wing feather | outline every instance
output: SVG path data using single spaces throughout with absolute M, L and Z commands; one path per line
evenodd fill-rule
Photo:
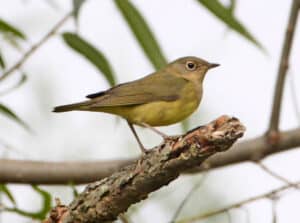
M 173 101 L 179 98 L 180 96 L 179 94 L 181 90 L 188 81 L 184 79 L 167 73 L 155 73 L 138 80 L 118 85 L 104 92 L 100 92 L 86 96 L 91 99 L 88 104 L 89 108 L 103 107 L 118 106 L 137 105 L 157 101 Z

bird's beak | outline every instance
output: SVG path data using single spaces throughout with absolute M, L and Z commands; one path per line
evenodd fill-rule
M 208 65 L 209 69 L 214 68 L 220 66 L 220 64 L 215 63 L 211 63 Z

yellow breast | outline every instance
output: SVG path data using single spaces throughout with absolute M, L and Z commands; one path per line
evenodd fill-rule
M 173 124 L 179 122 L 183 120 L 193 113 L 197 108 L 201 100 L 202 92 L 201 86 L 195 86 L 195 84 L 191 82 L 184 87 L 180 93 L 180 97 L 178 100 L 170 102 L 162 101 L 153 102 L 136 106 L 124 107 L 115 108 L 113 113 L 121 116 L 126 119 L 130 122 L 138 125 L 141 123 L 146 123 L 152 126 L 163 126 Z

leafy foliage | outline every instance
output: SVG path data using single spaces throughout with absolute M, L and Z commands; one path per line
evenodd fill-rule
M 26 130 L 30 130 L 27 124 L 22 120 L 9 108 L 3 104 L 0 103 L 0 113 L 1 113 L 12 120 L 16 122 L 26 129 Z
M 0 67 L 3 69 L 5 69 L 6 65 L 5 66 L 5 62 L 1 53 L 0 51 Z
M 26 37 L 21 31 L 5 21 L 1 19 L 0 20 L 0 32 L 6 33 L 10 33 L 11 34 L 15 37 L 17 37 L 24 40 L 26 39 Z
M 85 40 L 78 35 L 73 33 L 65 32 L 67 33 L 63 33 L 63 38 L 66 43 L 70 47 L 78 53 L 85 57 L 102 72 L 111 86 L 115 85 L 116 83 L 115 76 L 110 65 L 108 61 L 103 54 L 97 49 Z
M 155 68 L 159 69 L 168 63 L 155 36 L 148 24 L 136 7 L 128 0 L 114 0 L 116 5 L 145 54 Z M 116 85 L 116 80 L 115 75 L 109 62 L 101 51 L 100 51 L 85 39 L 74 33 L 66 32 L 62 36 L 65 43 L 76 52 L 87 59 L 90 62 L 102 73 L 111 86 Z M 235 16 L 234 12 L 236 5 L 236 0 L 231 0 L 228 7 L 224 6 L 219 0 L 198 0 L 198 2 L 230 28 L 260 48 L 262 48 L 262 46 L 257 40 Z M 35 219 L 44 219 L 51 207 L 51 195 L 46 191 L 36 186 L 32 186 L 33 190 L 40 194 L 43 200 L 43 206 L 38 212 L 28 212 L 18 208 L 12 193 L 5 184 L 0 184 L 0 193 L 3 193 L 15 206 L 12 208 L 6 208 L 7 211 L 13 212 Z M 21 39 L 25 41 L 26 37 L 23 32 L 13 26 L 0 18 L 0 31 L 5 39 L 12 45 L 19 48 L 17 39 Z M 29 129 L 27 125 L 10 109 L 6 106 L 0 103 L 0 113 L 11 119 L 24 127 L 24 128 Z M 72 0 L 73 4 L 73 15 L 77 26 L 80 10 L 85 0 Z M 181 123 L 184 132 L 188 131 L 189 127 L 189 120 L 187 119 Z M 26 81 L 26 75 L 23 75 L 20 81 L 11 89 L 14 89 Z M 0 52 L 0 68 L 5 69 L 5 62 Z M 74 185 L 71 185 L 74 197 L 78 196 L 78 193 Z
M 248 40 L 253 43 L 260 48 L 263 49 L 262 45 L 256 40 L 256 39 L 234 15 L 233 12 L 232 14 L 235 5 L 234 1 L 229 8 L 227 8 L 221 4 L 218 0 L 198 0 L 199 4 L 200 3 L 218 18 L 232 29 Z
M 78 24 L 78 22 L 79 12 L 83 4 L 83 3 L 87 2 L 84 0 L 75 0 L 71 1 L 73 2 L 73 15 L 75 19 L 76 24 Z
M 230 0 L 230 3 L 228 7 L 229 11 L 233 14 L 235 9 L 236 9 L 236 0 Z
M 12 194 L 7 186 L 8 185 L 2 184 L 0 184 L 0 193 L 4 193 L 11 202 L 15 205 L 16 205 L 15 199 L 14 198 Z
M 46 191 L 35 185 L 32 185 L 33 190 L 40 194 L 43 200 L 43 204 L 41 210 L 40 210 L 36 212 L 31 212 L 25 211 L 16 207 L 10 208 L 6 208 L 6 211 L 10 212 L 14 212 L 23 216 L 32 218 L 33 219 L 37 219 L 42 220 L 46 218 L 46 216 L 50 210 L 51 208 L 51 195 Z
M 137 9 L 127 0 L 115 0 L 116 4 L 132 31 L 147 56 L 152 63 L 155 68 L 158 69 L 162 67 L 167 64 L 167 61 L 163 55 L 159 45 L 154 36 L 152 32 L 144 19 Z

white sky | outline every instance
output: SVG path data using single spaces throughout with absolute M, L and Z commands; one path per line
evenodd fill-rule
M 134 3 L 143 14 L 158 39 L 164 53 L 170 61 L 179 57 L 190 55 L 201 57 L 222 65 L 207 75 L 204 88 L 205 93 L 200 107 L 192 118 L 194 127 L 207 122 L 223 114 L 235 115 L 247 126 L 246 137 L 252 137 L 263 133 L 267 128 L 279 58 L 291 1 L 275 1 L 269 0 L 237 1 L 236 15 L 266 49 L 269 55 L 264 54 L 246 40 L 227 28 L 194 0 L 135 0 Z M 82 100 L 87 94 L 106 89 L 108 85 L 96 69 L 85 60 L 66 47 L 59 36 L 53 38 L 33 55 L 22 69 L 28 76 L 28 83 L 0 100 L 15 110 L 33 128 L 34 134 L 29 134 L 18 126 L 0 116 L 2 138 L 27 155 L 25 156 L 13 153 L 6 154 L 7 157 L 43 160 L 82 160 L 130 157 L 139 153 L 137 145 L 125 122 L 109 115 L 83 112 L 56 114 L 50 112 L 54 106 Z M 130 81 L 152 72 L 153 68 L 147 59 L 111 0 L 90 0 L 82 9 L 80 16 L 80 33 L 102 51 L 110 61 L 117 76 L 118 82 Z M 211 173 L 195 197 L 186 206 L 184 216 L 190 216 L 215 206 L 221 207 L 232 202 L 263 192 L 281 184 L 250 164 L 231 167 Z M 32 44 L 41 38 L 70 8 L 69 1 L 55 1 L 59 7 L 57 11 L 43 1 L 0 0 L 0 17 L 23 29 Z M 167 222 L 181 200 L 199 176 L 184 176 L 159 192 L 153 194 L 153 198 L 141 204 L 142 209 L 134 215 L 134 222 Z M 265 162 L 275 170 L 292 180 L 299 180 L 299 151 L 295 151 L 268 158 Z M 279 221 L 294 222 L 299 218 L 298 208 L 300 199 L 298 193 L 288 193 L 278 204 Z M 284 97 L 281 126 L 284 130 L 298 126 L 291 99 L 290 82 L 288 77 Z M 300 43 L 299 39 L 300 29 L 296 33 L 291 58 L 289 74 L 292 74 L 299 98 L 300 79 L 296 72 L 300 70 Z M 270 222 L 270 202 L 263 201 L 248 206 L 252 222 Z M 36 196 L 29 191 L 28 187 L 14 186 L 14 190 L 21 207 L 32 210 L 38 207 Z M 10 66 L 19 58 L 17 53 L 1 41 L 0 48 Z M 160 142 L 160 138 L 148 131 L 139 129 L 139 133 L 147 146 L 153 146 Z M 65 202 L 71 201 L 70 189 L 49 188 L 55 196 L 63 197 Z M 27 222 L 27 220 L 11 214 L 3 214 L 3 222 Z M 167 133 L 174 134 L 181 132 L 179 124 L 161 129 Z M 234 220 L 240 222 L 245 221 L 243 212 L 233 211 Z M 60 31 L 73 31 L 74 27 L 72 19 Z M 17 72 L 6 83 L 11 84 L 18 78 Z M 0 85 L 1 90 L 8 86 Z

